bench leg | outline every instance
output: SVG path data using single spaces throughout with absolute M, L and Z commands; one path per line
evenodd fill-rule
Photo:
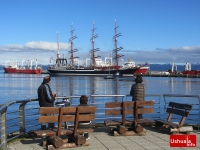
M 55 150 L 55 149 L 53 145 L 47 145 L 47 150 Z
M 46 138 L 42 138 L 41 146 L 45 147 L 46 145 L 47 147 L 47 143 Z

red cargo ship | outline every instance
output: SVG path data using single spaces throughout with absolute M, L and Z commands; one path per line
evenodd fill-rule
M 37 64 L 37 60 L 25 61 L 23 59 L 21 67 L 17 62 L 13 62 L 7 61 L 7 62 L 4 68 L 5 73 L 14 73 L 29 74 L 41 74 L 42 72 L 42 67 L 38 66 Z M 35 67 L 32 68 L 32 63 L 34 62 L 36 63 Z M 23 66 L 24 61 L 27 65 L 25 66 Z
M 181 72 L 183 75 L 200 75 L 200 70 L 192 70 L 191 68 L 191 64 L 190 63 L 186 63 L 185 70 Z

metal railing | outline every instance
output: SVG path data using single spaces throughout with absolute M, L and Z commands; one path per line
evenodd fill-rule
M 9 102 L 3 105 L 1 105 L 0 109 L 0 113 L 1 123 L 0 121 L 1 129 L 1 143 L 0 147 L 4 149 L 6 149 L 7 145 L 7 141 L 8 142 L 21 136 L 26 134 L 26 127 L 27 129 L 26 123 L 27 119 L 25 113 L 25 107 L 27 103 L 32 102 L 39 101 L 36 99 L 29 99 L 31 100 L 15 101 Z M 14 109 L 8 111 L 8 107 L 9 108 L 15 104 L 19 104 L 18 107 L 19 107 L 17 111 Z M 31 108 L 34 109 L 36 108 Z M 8 123 L 11 122 L 13 123 Z M 29 110 L 31 110 L 30 108 Z
M 0 147 L 3 149 L 7 149 L 7 143 L 12 140 L 17 138 L 28 133 L 29 131 L 38 129 L 40 128 L 40 124 L 38 124 L 38 120 L 37 120 L 39 115 L 38 112 L 39 105 L 38 104 L 38 99 L 28 99 L 30 100 L 15 101 L 9 102 L 5 104 L 0 105 L 0 114 L 1 120 L 0 125 L 1 133 L 0 137 L 1 139 L 1 143 Z M 145 96 L 145 100 L 155 100 L 155 113 L 153 114 L 148 114 L 149 116 L 152 120 L 156 119 L 160 119 L 162 115 L 163 117 L 164 112 L 163 108 L 166 108 L 167 106 L 168 101 L 167 101 L 166 97 L 178 97 L 189 98 L 189 97 L 198 99 L 197 101 L 193 101 L 192 103 L 195 107 L 194 106 L 193 118 L 197 118 L 195 123 L 199 126 L 200 124 L 200 103 L 199 96 L 195 95 L 177 95 L 163 94 L 164 100 L 161 101 L 161 96 L 163 95 L 154 94 L 146 94 Z M 105 116 L 105 102 L 118 101 L 128 101 L 132 100 L 131 96 L 127 94 L 128 95 L 89 95 L 88 97 L 89 99 L 88 104 L 97 106 L 97 111 L 96 116 L 94 123 L 103 123 L 103 120 L 109 118 Z M 58 101 L 64 99 L 68 98 L 70 101 L 71 106 L 76 106 L 79 104 L 79 100 L 80 96 L 60 96 L 62 97 L 57 97 Z M 154 98 L 149 98 L 152 97 Z M 172 100 L 175 101 L 177 100 Z

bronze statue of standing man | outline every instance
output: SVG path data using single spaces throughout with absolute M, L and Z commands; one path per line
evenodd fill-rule
M 132 85 L 131 89 L 130 94 L 132 97 L 132 101 L 144 101 L 145 93 L 145 85 L 141 83 L 143 82 L 142 76 L 137 76 L 135 79 L 135 84 Z M 143 119 L 142 114 L 138 114 L 138 119 Z

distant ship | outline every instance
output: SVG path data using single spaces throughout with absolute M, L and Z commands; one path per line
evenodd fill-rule
M 191 68 L 191 64 L 190 63 L 186 63 L 185 70 L 181 72 L 183 75 L 200 75 L 200 70 L 192 70 Z
M 37 64 L 37 60 L 35 59 L 30 61 L 26 60 L 27 61 L 23 60 L 22 59 L 22 64 L 21 66 L 18 62 L 14 62 L 13 60 L 13 62 L 7 61 L 4 68 L 5 73 L 14 73 L 29 74 L 41 74 L 42 72 L 42 67 L 38 66 Z M 32 64 L 34 61 L 36 65 L 33 67 L 32 68 Z M 24 66 L 23 64 L 25 63 L 28 64 Z
M 71 48 L 69 52 L 70 53 L 69 64 L 66 58 L 60 58 L 59 51 L 59 43 L 58 45 L 58 49 L 57 54 L 56 63 L 54 66 L 50 66 L 47 70 L 48 70 L 51 76 L 73 75 L 81 75 L 100 76 L 104 76 L 109 73 L 114 75 L 117 73 L 124 76 L 129 75 L 134 76 L 132 75 L 139 74 L 145 74 L 149 68 L 147 63 L 138 65 L 134 62 L 129 59 L 127 62 L 122 62 L 122 65 L 119 65 L 119 58 L 123 57 L 124 56 L 117 53 L 124 48 L 118 46 L 118 42 L 117 38 L 122 35 L 121 34 L 116 32 L 118 27 L 115 20 L 115 29 L 114 27 L 115 34 L 113 38 L 114 40 L 114 51 L 113 49 L 114 58 L 110 57 L 105 57 L 105 61 L 104 61 L 95 53 L 100 50 L 99 49 L 94 47 L 96 46 L 94 44 L 95 38 L 99 37 L 94 32 L 96 28 L 94 28 L 94 23 L 93 21 L 92 34 L 91 40 L 92 46 L 92 50 L 90 50 L 91 56 L 91 58 L 86 58 L 86 60 L 85 65 L 80 66 L 79 63 L 78 57 L 74 57 L 74 52 L 77 52 L 77 49 L 74 49 L 73 40 L 77 38 L 77 37 L 72 34 L 74 34 L 73 23 L 71 26 L 71 37 L 69 40 L 71 47 L 70 45 Z M 112 60 L 115 60 L 114 64 L 113 64 Z M 58 36 L 57 38 L 57 44 L 58 42 Z M 77 65 L 74 64 L 77 63 Z

